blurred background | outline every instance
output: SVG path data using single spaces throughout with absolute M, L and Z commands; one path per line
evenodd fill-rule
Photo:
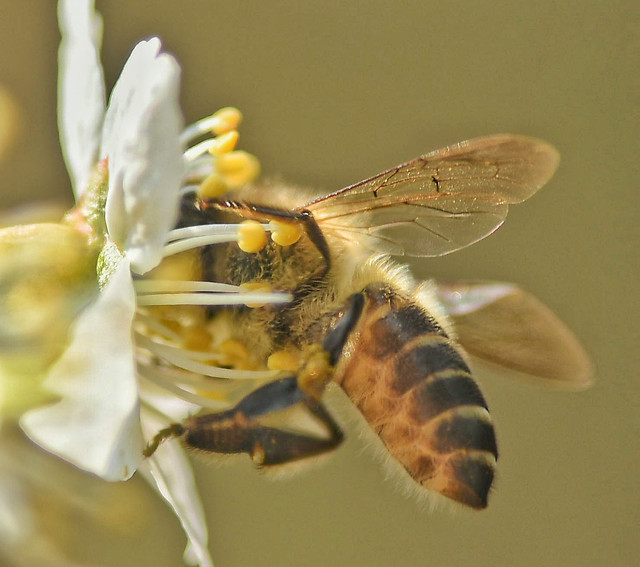
M 561 168 L 548 186 L 528 203 L 512 208 L 505 226 L 488 239 L 448 257 L 413 263 L 416 277 L 477 278 L 514 281 L 536 294 L 576 331 L 597 365 L 597 383 L 588 392 L 555 392 L 541 385 L 509 379 L 481 369 L 478 375 L 497 424 L 501 454 L 499 477 L 486 512 L 429 512 L 401 494 L 352 427 L 346 444 L 322 467 L 280 483 L 259 475 L 245 458 L 220 466 L 196 462 L 195 468 L 210 527 L 211 548 L 216 565 L 341 565 L 534 566 L 637 565 L 640 557 L 639 418 L 638 346 L 640 335 L 638 199 L 639 16 L 638 2 L 446 2 L 430 0 L 350 2 L 97 1 L 105 20 L 103 59 L 109 89 L 136 41 L 157 34 L 183 66 L 182 102 L 187 123 L 229 104 L 244 111 L 241 147 L 259 156 L 266 176 L 278 175 L 292 183 L 334 190 L 425 152 L 467 138 L 501 132 L 528 134 L 553 142 L 562 154 Z M 58 145 L 56 121 L 57 25 L 53 0 L 0 2 L 0 85 L 10 93 L 19 109 L 16 138 L 0 164 L 0 197 L 3 208 L 45 199 L 71 205 L 71 192 Z M 185 536 L 173 514 L 140 481 L 133 506 L 129 488 L 116 487 L 104 503 L 111 515 L 108 524 L 87 522 L 77 505 L 51 524 L 54 531 L 71 522 L 63 539 L 68 552 L 80 565 L 180 565 Z

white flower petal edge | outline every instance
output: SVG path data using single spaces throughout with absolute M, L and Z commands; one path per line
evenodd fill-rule
M 96 301 L 83 312 L 76 322 L 69 347 L 49 371 L 44 383 L 45 388 L 61 397 L 60 401 L 44 408 L 32 410 L 22 416 L 21 425 L 30 438 L 44 448 L 83 469 L 110 481 L 125 480 L 134 473 L 142 458 L 143 442 L 139 414 L 138 386 L 135 368 L 135 357 L 131 327 L 135 309 L 135 294 L 130 274 L 129 261 L 123 259 Z
M 213 567 L 213 563 L 208 550 L 208 531 L 202 506 L 189 461 L 178 441 L 174 440 L 163 443 L 152 456 L 141 464 L 140 471 L 148 482 L 159 492 L 171 507 L 180 521 L 188 539 L 188 543 L 184 555 L 185 563 L 202 567 Z M 143 415 L 143 421 L 146 433 L 150 436 L 167 424 L 145 411 Z
M 85 188 L 90 174 L 98 159 L 100 136 L 105 110 L 105 91 L 103 74 L 99 59 L 99 53 L 102 35 L 102 19 L 94 10 L 94 2 L 90 0 L 60 0 L 58 14 L 62 40 L 58 54 L 59 68 L 58 93 L 58 119 L 62 150 L 77 200 Z
M 161 260 L 167 233 L 174 225 L 178 211 L 179 189 L 184 172 L 182 149 L 179 139 L 183 124 L 179 103 L 180 66 L 172 56 L 160 52 L 161 44 L 157 37 L 139 43 L 132 52 L 112 93 L 105 119 L 100 156 L 109 158 L 109 187 L 106 209 L 106 221 L 110 236 L 130 260 L 133 271 L 142 274 L 156 266 Z

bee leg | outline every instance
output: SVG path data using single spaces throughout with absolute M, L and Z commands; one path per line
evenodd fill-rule
M 243 447 L 249 440 L 252 429 L 252 421 L 266 414 L 286 408 L 302 402 L 306 395 L 298 388 L 295 376 L 268 383 L 247 395 L 233 408 L 221 412 L 191 417 L 183 424 L 175 423 L 159 431 L 143 451 L 145 457 L 150 457 L 165 440 L 176 437 L 184 437 L 187 444 L 197 448 L 214 452 L 231 453 L 246 452 Z
M 329 436 L 325 438 L 316 437 L 308 435 L 293 433 L 271 428 L 263 428 L 260 432 L 261 443 L 257 444 L 258 450 L 250 455 L 256 465 L 263 466 L 282 464 L 304 458 L 315 456 L 335 449 L 344 440 L 344 435 L 337 423 L 321 403 L 312 399 L 306 405 L 309 410 L 327 429 Z
M 144 457 L 149 457 L 153 455 L 160 445 L 163 442 L 168 439 L 181 436 L 184 432 L 184 428 L 181 424 L 175 423 L 169 425 L 167 428 L 160 430 L 148 444 L 143 451 Z
M 327 429 L 329 435 L 324 438 L 306 434 L 291 432 L 270 427 L 258 426 L 254 429 L 253 444 L 249 453 L 252 460 L 258 467 L 277 465 L 315 456 L 335 449 L 344 439 L 343 433 L 333 418 L 320 402 L 311 399 L 306 405 L 309 410 Z
M 201 210 L 214 209 L 231 211 L 247 219 L 264 219 L 301 224 L 310 240 L 321 254 L 325 263 L 323 276 L 329 271 L 331 264 L 330 250 L 327 242 L 315 219 L 309 210 L 290 210 L 274 208 L 237 201 L 230 201 L 219 199 L 202 199 L 197 202 Z
M 175 424 L 160 432 L 148 446 L 145 455 L 149 456 L 165 438 L 179 436 L 191 447 L 210 452 L 228 454 L 247 453 L 258 466 L 276 465 L 325 452 L 335 448 L 343 439 L 342 432 L 337 424 L 323 406 L 321 402 L 301 389 L 295 376 L 291 376 L 264 385 L 242 399 L 235 407 L 223 412 L 192 417 L 183 424 Z M 302 404 L 327 428 L 328 436 L 323 438 L 303 433 L 283 430 L 261 424 L 259 419 L 269 414 L 297 405 Z

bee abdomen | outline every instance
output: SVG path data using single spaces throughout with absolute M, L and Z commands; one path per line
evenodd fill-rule
M 488 493 L 493 480 L 498 452 L 494 430 L 485 400 L 457 346 L 438 323 L 416 301 L 374 284 L 363 291 L 367 302 L 358 327 L 358 338 L 351 343 L 347 363 L 340 369 L 337 380 L 385 444 L 391 454 L 420 485 L 474 508 L 486 507 Z

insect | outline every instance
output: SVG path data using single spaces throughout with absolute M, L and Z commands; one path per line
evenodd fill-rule
M 211 321 L 229 337 L 241 339 L 248 348 L 250 358 L 260 365 L 276 354 L 286 354 L 296 363 L 276 379 L 258 387 L 227 411 L 194 416 L 159 433 L 146 452 L 150 455 L 164 438 L 179 435 L 188 446 L 219 453 L 248 453 L 258 466 L 268 467 L 322 454 L 339 446 L 344 434 L 323 403 L 323 393 L 330 382 L 338 383 L 384 444 L 392 457 L 418 485 L 473 508 L 486 508 L 498 456 L 495 432 L 486 401 L 474 379 L 469 360 L 470 354 L 512 369 L 564 383 L 585 385 L 591 377 L 590 359 L 568 329 L 535 298 L 511 284 L 484 282 L 467 283 L 415 282 L 405 267 L 390 260 L 393 255 L 429 257 L 445 255 L 465 247 L 492 233 L 504 221 L 509 205 L 528 199 L 550 179 L 558 165 L 558 152 L 546 142 L 522 136 L 498 135 L 463 142 L 424 155 L 328 195 L 310 198 L 302 192 L 265 187 L 246 189 L 226 200 L 185 199 L 181 223 L 196 224 L 242 219 L 270 220 L 300 231 L 300 239 L 284 246 L 270 242 L 259 253 L 243 253 L 235 243 L 203 249 L 201 257 L 202 279 L 237 284 L 268 284 L 273 289 L 290 291 L 294 299 L 288 304 L 255 308 L 223 308 L 210 311 Z M 294 409 L 301 411 L 319 426 L 320 432 L 310 433 L 275 418 Z

